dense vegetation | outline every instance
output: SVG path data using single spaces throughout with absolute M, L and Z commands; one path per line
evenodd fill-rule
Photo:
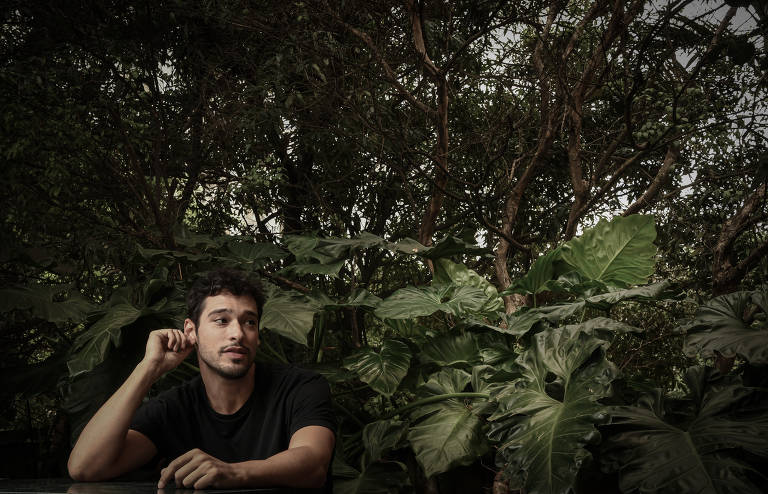
M 762 492 L 768 460 L 768 244 L 766 190 L 768 183 L 768 10 L 760 1 L 425 1 L 160 2 L 5 2 L 0 39 L 0 145 L 5 181 L 0 197 L 1 420 L 4 476 L 60 476 L 72 437 L 139 359 L 149 330 L 178 325 L 185 315 L 183 293 L 196 274 L 222 264 L 258 274 L 269 294 L 259 358 L 313 367 L 330 380 L 341 423 L 333 469 L 338 493 L 459 492 Z M 157 390 L 173 385 L 196 371 L 193 358 L 158 382 Z

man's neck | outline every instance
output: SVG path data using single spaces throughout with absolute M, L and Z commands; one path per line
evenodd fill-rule
M 223 377 L 208 369 L 201 366 L 201 375 L 208 401 L 215 412 L 225 415 L 231 415 L 238 411 L 246 402 L 250 397 L 254 388 L 254 372 L 256 368 L 252 365 L 246 375 L 241 378 L 235 379 L 230 379 Z

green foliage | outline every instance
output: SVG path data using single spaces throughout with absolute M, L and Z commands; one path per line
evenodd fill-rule
M 765 390 L 745 387 L 737 376 L 722 376 L 710 368 L 691 367 L 684 376 L 689 395 L 684 398 L 664 398 L 659 390 L 643 397 L 637 406 L 612 409 L 612 424 L 619 432 L 611 436 L 607 445 L 606 463 L 620 471 L 622 491 L 626 493 L 639 492 L 698 492 L 711 494 L 728 493 L 758 493 L 762 491 L 766 478 L 757 468 L 759 463 L 754 459 L 768 457 L 768 416 L 765 412 L 767 396 Z
M 424 399 L 445 396 L 444 400 L 419 406 L 410 411 L 410 417 L 414 424 L 409 428 L 407 438 L 427 478 L 458 466 L 471 464 L 489 449 L 484 433 L 483 408 L 480 404 L 451 397 L 457 393 L 461 393 L 470 381 L 470 374 L 461 370 L 448 368 L 432 375 L 428 381 L 417 390 L 417 397 Z
M 329 376 L 341 419 L 339 465 L 354 464 L 373 444 L 360 436 L 365 424 L 397 419 L 407 429 L 432 416 L 410 421 L 422 386 L 443 369 L 472 373 L 465 390 L 428 399 L 463 401 L 485 421 L 497 402 L 483 397 L 499 386 L 523 385 L 520 355 L 529 355 L 538 335 L 575 326 L 608 344 L 607 354 L 622 370 L 615 395 L 596 402 L 630 404 L 651 380 L 674 391 L 691 357 L 736 356 L 734 371 L 761 383 L 766 302 L 748 302 L 742 312 L 714 300 L 685 336 L 673 330 L 712 295 L 753 290 L 768 280 L 765 226 L 766 131 L 765 28 L 759 2 L 730 1 L 736 12 L 718 3 L 616 2 L 613 10 L 594 2 L 419 2 L 415 10 L 369 0 L 280 2 L 140 2 L 129 3 L 16 2 L 1 12 L 0 147 L 5 182 L 0 194 L 0 341 L 5 403 L 0 420 L 28 431 L 24 399 L 35 399 L 24 376 L 40 383 L 45 402 L 73 411 L 72 431 L 119 382 L 121 374 L 140 357 L 147 331 L 160 326 L 177 326 L 184 314 L 181 295 L 197 273 L 224 265 L 262 276 L 270 294 L 263 318 L 260 357 L 311 366 Z M 347 492 L 457 491 L 466 471 L 484 472 L 483 488 L 490 489 L 491 452 L 471 465 L 424 477 L 420 455 L 405 441 L 372 455 L 369 464 L 342 469 Z M 341 367 L 359 351 L 380 353 L 390 339 L 406 344 L 411 357 L 394 390 Z M 158 382 L 158 390 L 188 376 L 179 369 Z M 502 295 L 525 295 L 505 301 L 526 304 L 507 315 Z M 451 464 L 450 447 L 429 466 Z M 578 474 L 589 480 L 597 467 L 582 463 Z M 54 417 L 55 409 L 33 410 L 33 415 Z M 626 216 L 632 210 L 655 216 Z
M 653 216 L 633 215 L 626 217 L 617 217 L 610 221 L 602 220 L 592 229 L 585 231 L 583 235 L 564 244 L 560 250 L 561 259 L 587 279 L 614 285 L 622 288 L 647 282 L 653 271 L 656 248 L 652 243 L 656 237 Z
M 368 384 L 375 390 L 385 396 L 391 396 L 397 389 L 400 383 L 407 373 L 410 365 L 411 353 L 408 345 L 400 341 L 392 339 L 387 339 L 382 342 L 381 349 L 377 352 L 372 349 L 365 349 L 345 359 L 344 367 L 357 373 L 360 379 Z
M 768 364 L 768 327 L 764 316 L 768 313 L 765 290 L 742 291 L 716 297 L 699 307 L 693 321 L 685 327 L 686 334 L 685 353 L 693 358 L 698 354 L 704 357 L 713 357 L 716 352 L 726 357 L 740 356 L 754 364 Z M 755 306 L 762 311 L 763 316 L 762 320 L 755 320 L 754 315 L 747 315 L 747 311 Z
M 18 287 L 0 289 L 0 313 L 5 313 L 14 310 L 29 310 L 34 317 L 59 324 L 70 322 L 79 322 L 93 309 L 93 305 L 77 291 L 59 286 L 41 285 L 30 285 Z M 63 292 L 67 295 L 65 300 L 53 300 Z
M 264 306 L 260 324 L 262 328 L 268 329 L 284 337 L 303 345 L 307 345 L 307 334 L 312 330 L 314 317 L 317 311 L 316 307 L 309 301 L 305 297 L 289 293 L 284 293 L 275 288 L 271 293 Z
M 584 446 L 599 437 L 595 425 L 605 414 L 605 407 L 596 401 L 610 395 L 610 384 L 617 372 L 614 366 L 606 360 L 602 351 L 608 343 L 591 335 L 592 331 L 580 325 L 576 325 L 544 331 L 535 335 L 531 348 L 516 360 L 522 369 L 522 378 L 513 383 L 498 387 L 493 396 L 500 408 L 488 418 L 492 423 L 490 437 L 499 443 L 499 458 L 514 487 L 537 493 L 567 493 L 572 487 L 581 465 L 589 455 Z

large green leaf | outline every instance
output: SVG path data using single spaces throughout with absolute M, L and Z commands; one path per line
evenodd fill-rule
M 428 258 L 433 259 L 446 258 L 462 254 L 477 256 L 491 256 L 492 252 L 490 249 L 466 242 L 458 237 L 452 236 L 447 236 L 436 243 L 425 251 L 423 251 L 423 255 Z
M 137 251 L 138 255 L 147 260 L 155 261 L 159 258 L 163 258 L 163 257 L 175 260 L 182 260 L 188 262 L 197 262 L 211 259 L 213 257 L 209 254 L 200 254 L 174 250 L 165 250 L 144 248 L 137 244 Z
M 507 328 L 498 328 L 498 331 L 520 336 L 526 333 L 538 322 L 543 320 L 553 324 L 584 311 L 588 307 L 607 311 L 612 306 L 622 301 L 635 300 L 646 300 L 653 299 L 669 294 L 669 282 L 664 281 L 658 283 L 634 288 L 618 290 L 591 296 L 587 298 L 578 298 L 573 301 L 543 306 L 503 316 Z
M 407 424 L 401 421 L 392 419 L 386 419 L 373 422 L 366 425 L 363 430 L 362 435 L 363 444 L 365 448 L 361 461 L 363 469 L 365 469 L 374 462 L 378 461 L 390 450 L 398 448 L 404 440 L 407 429 Z
M 426 345 L 422 349 L 420 356 L 422 362 L 429 362 L 434 363 L 440 366 L 452 366 L 458 364 L 470 365 L 471 363 L 479 360 L 479 352 L 476 340 L 472 333 L 465 332 L 455 334 L 451 333 L 442 335 L 432 340 Z
M 687 356 L 694 357 L 699 354 L 705 357 L 712 357 L 716 351 L 728 358 L 739 354 L 753 364 L 768 364 L 768 330 L 764 319 L 761 323 L 744 321 L 745 308 L 752 302 L 759 304 L 766 295 L 762 291 L 750 292 L 742 291 L 716 297 L 699 307 L 692 323 L 688 326 L 684 350 Z M 761 307 L 765 313 L 767 307 Z
M 435 285 L 424 287 L 415 287 L 409 286 L 398 290 L 379 304 L 375 311 L 376 316 L 382 319 L 406 319 L 430 315 L 438 311 L 443 311 L 458 317 L 480 313 L 487 310 L 489 299 L 485 291 L 481 288 L 470 286 Z
M 87 313 L 93 310 L 94 306 L 78 292 L 67 287 L 51 285 L 31 285 L 27 286 L 0 288 L 0 313 L 10 312 L 12 310 L 30 310 L 34 316 L 55 323 L 80 322 L 84 320 Z M 53 302 L 61 293 L 66 293 L 66 300 Z
M 344 360 L 344 367 L 357 373 L 361 381 L 368 384 L 376 391 L 386 396 L 392 396 L 407 373 L 410 366 L 411 353 L 408 345 L 398 340 L 390 339 L 384 339 L 379 353 L 369 348 L 360 351 Z
M 406 238 L 395 243 L 386 243 L 386 247 L 393 252 L 398 252 L 406 254 L 412 254 L 432 259 L 447 258 L 462 254 L 466 254 L 476 256 L 487 256 L 492 255 L 490 249 L 466 242 L 459 238 L 452 236 L 448 236 L 428 247 L 411 238 Z
M 495 299 L 489 299 L 486 291 L 482 288 L 470 286 L 458 286 L 451 290 L 447 299 L 443 301 L 441 309 L 448 313 L 458 317 L 470 316 L 487 312 L 494 312 L 502 306 L 503 302 L 501 298 L 497 296 Z
M 72 355 L 68 361 L 67 366 L 71 377 L 87 372 L 103 361 L 112 346 L 116 347 L 120 346 L 123 328 L 133 323 L 150 312 L 145 309 L 140 309 L 128 304 L 119 304 L 110 308 L 107 313 L 76 339 L 71 350 Z
M 652 216 L 638 215 L 632 215 L 625 217 L 616 217 L 610 221 L 600 220 L 595 227 L 587 230 L 579 237 L 566 242 L 561 248 L 561 257 L 569 265 L 587 278 L 622 287 L 646 283 L 653 271 L 656 248 L 653 243 L 656 233 Z
M 590 454 L 583 446 L 598 434 L 594 426 L 597 415 L 605 408 L 596 401 L 608 395 L 610 383 L 616 374 L 614 366 L 606 360 L 601 349 L 606 347 L 608 343 L 584 332 L 576 326 L 548 330 L 534 335 L 532 346 L 518 358 L 517 362 L 522 369 L 522 378 L 511 384 L 499 387 L 492 396 L 499 404 L 497 411 L 489 418 L 492 423 L 489 437 L 498 442 L 497 462 L 502 464 L 515 489 L 524 487 L 527 493 L 569 493 L 582 463 Z
M 384 248 L 386 243 L 382 238 L 364 231 L 362 234 L 355 238 L 323 238 L 315 236 L 293 235 L 284 235 L 283 244 L 296 258 L 301 264 L 313 259 L 322 263 L 331 263 L 349 257 L 352 251 L 376 247 Z
M 665 414 L 665 404 L 659 394 L 647 394 L 635 407 L 618 407 L 612 410 L 612 424 L 609 428 L 618 427 L 619 432 L 608 439 L 604 457 L 607 465 L 620 472 L 620 487 L 624 493 L 643 492 L 666 493 L 739 494 L 762 493 L 766 483 L 764 471 L 755 470 L 768 459 L 768 402 L 765 391 L 743 387 L 736 376 L 722 376 L 705 367 L 693 367 L 684 375 L 690 391 L 688 400 L 679 400 L 677 413 Z M 764 478 L 758 486 L 749 479 Z M 682 411 L 688 412 L 681 420 Z
M 557 248 L 537 258 L 525 276 L 513 282 L 504 292 L 505 295 L 513 293 L 528 294 L 535 294 L 552 289 L 551 284 L 555 275 L 555 262 L 560 259 L 560 248 Z
M 482 289 L 485 295 L 485 300 L 482 305 L 477 311 L 488 313 L 494 312 L 500 310 L 503 306 L 503 300 L 500 296 L 495 286 L 486 279 L 462 264 L 454 263 L 447 259 L 438 259 L 435 263 L 435 277 L 433 281 L 434 284 L 451 284 L 459 286 L 467 286 Z
M 279 271 L 280 274 L 287 273 L 293 273 L 297 275 L 314 274 L 322 274 L 334 277 L 338 277 L 339 272 L 343 266 L 345 261 L 343 260 L 339 260 L 341 261 L 321 263 L 323 262 L 313 263 L 295 263 L 287 266 Z
M 314 315 L 317 311 L 316 306 L 307 301 L 305 297 L 286 293 L 278 290 L 272 290 L 265 303 L 260 321 L 260 326 L 303 345 L 307 346 L 307 335 L 313 326 Z
M 446 287 L 429 287 L 419 288 L 411 286 L 400 289 L 382 301 L 375 311 L 375 315 L 382 319 L 408 319 L 423 316 L 428 316 L 444 308 L 441 301 L 450 288 Z
M 473 407 L 473 402 L 465 402 L 459 399 L 452 398 L 418 407 L 411 412 L 411 416 L 415 423 L 408 431 L 408 439 L 419 463 L 422 467 L 427 477 L 447 471 L 457 466 L 471 464 L 488 450 L 483 427 L 484 422 L 479 413 L 484 407 Z M 424 398 L 461 392 L 471 379 L 470 374 L 459 369 L 447 368 L 432 376 L 419 390 L 418 396 Z

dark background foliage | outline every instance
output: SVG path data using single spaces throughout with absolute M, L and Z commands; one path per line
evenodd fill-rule
M 341 445 L 348 460 L 358 452 L 363 427 L 421 398 L 419 388 L 435 369 L 419 359 L 425 343 L 447 329 L 464 331 L 460 314 L 441 310 L 430 316 L 378 317 L 379 304 L 364 293 L 385 299 L 408 285 L 423 288 L 440 280 L 439 258 L 465 264 L 502 292 L 503 312 L 509 315 L 590 295 L 546 290 L 535 294 L 513 288 L 541 256 L 604 219 L 641 213 L 655 216 L 656 264 L 649 281 L 670 280 L 676 294 L 583 310 L 579 322 L 603 315 L 644 330 L 643 334 L 619 333 L 605 353 L 622 374 L 613 398 L 629 405 L 641 391 L 655 387 L 680 399 L 696 383 L 731 386 L 698 374 L 684 383 L 685 368 L 703 363 L 759 383 L 763 374 L 740 352 L 683 352 L 686 322 L 711 298 L 761 288 L 768 277 L 768 234 L 766 230 L 768 11 L 762 2 L 670 1 L 421 1 L 162 2 L 9 1 L 0 6 L 0 152 L 4 181 L 0 196 L 1 363 L 4 382 L 0 418 L 5 476 L 59 476 L 77 429 L 138 359 L 146 332 L 184 316 L 181 295 L 195 273 L 224 263 L 257 272 L 269 284 L 289 321 L 265 330 L 264 357 L 315 366 L 329 376 L 345 415 Z M 351 379 L 342 365 L 364 348 L 379 350 L 394 336 L 410 346 L 414 362 L 396 394 Z M 457 465 L 428 479 L 415 456 L 392 445 L 395 458 L 407 467 L 415 490 L 452 493 L 458 478 L 470 478 L 473 488 L 490 490 L 503 468 L 479 447 L 475 466 Z M 758 302 L 741 307 L 744 324 L 763 324 Z M 394 244 L 371 246 L 359 240 L 365 231 Z M 186 376 L 181 370 L 157 384 L 163 388 Z M 369 474 L 392 477 L 377 460 Z M 483 335 L 479 347 L 499 344 Z M 488 324 L 508 327 L 484 313 Z M 437 243 L 437 255 L 420 251 Z

